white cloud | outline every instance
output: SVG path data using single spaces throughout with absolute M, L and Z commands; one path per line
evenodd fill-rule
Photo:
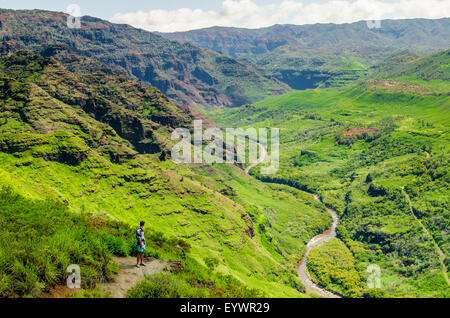
M 355 1 L 339 0 L 333 0 L 323 3 L 310 3 L 306 4 L 296 0 L 285 0 L 280 3 L 264 5 L 258 5 L 250 0 L 223 0 L 220 11 L 205 11 L 201 9 L 194 9 L 184 8 L 176 10 L 152 10 L 148 12 L 141 11 L 126 13 L 117 13 L 109 20 L 116 23 L 124 23 L 150 31 L 172 32 L 177 31 L 183 31 L 214 26 L 229 26 L 249 28 L 258 28 L 277 24 L 341 23 L 352 22 L 363 20 L 377 20 L 389 18 L 441 18 L 450 16 L 450 0 L 398 0 L 391 2 L 385 2 L 378 0 L 359 0 Z

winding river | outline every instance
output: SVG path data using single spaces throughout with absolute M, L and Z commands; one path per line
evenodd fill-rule
M 330 298 L 341 298 L 340 296 L 323 289 L 313 282 L 308 275 L 306 271 L 307 258 L 312 248 L 316 246 L 321 243 L 325 242 L 336 236 L 336 228 L 338 224 L 339 219 L 337 213 L 333 210 L 327 207 L 326 208 L 327 212 L 332 216 L 333 221 L 331 225 L 328 229 L 321 233 L 315 236 L 307 243 L 306 248 L 305 254 L 300 262 L 297 267 L 297 272 L 301 281 L 307 290 L 317 294 L 323 297 Z M 266 149 L 262 144 L 258 143 L 260 147 L 261 153 L 257 161 L 251 164 L 245 169 L 245 173 L 248 174 L 250 169 L 261 163 L 266 159 L 267 153 Z M 314 196 L 315 200 L 322 203 L 319 197 L 315 193 Z
M 327 212 L 333 217 L 333 221 L 330 227 L 325 231 L 315 236 L 307 243 L 306 248 L 305 254 L 300 262 L 297 267 L 297 272 L 301 281 L 304 285 L 307 290 L 310 290 L 324 297 L 331 298 L 340 298 L 340 296 L 332 293 L 321 288 L 311 280 L 306 271 L 307 258 L 312 248 L 316 246 L 321 243 L 325 242 L 336 236 L 336 228 L 338 224 L 339 219 L 336 212 L 330 208 L 326 208 Z M 320 199 L 316 194 L 314 197 L 317 201 L 322 203 Z

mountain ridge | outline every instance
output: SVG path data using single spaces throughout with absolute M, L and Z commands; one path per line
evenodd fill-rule
M 0 42 L 3 54 L 26 48 L 35 49 L 43 43 L 52 44 L 63 43 L 76 53 L 96 59 L 110 66 L 123 69 L 131 76 L 157 87 L 169 97 L 181 104 L 200 107 L 213 107 L 236 106 L 261 99 L 270 95 L 283 93 L 289 90 L 287 86 L 269 75 L 263 70 L 235 60 L 225 55 L 209 50 L 196 47 L 190 44 L 181 44 L 166 39 L 158 35 L 123 24 L 117 24 L 87 16 L 82 17 L 81 29 L 69 29 L 66 24 L 67 14 L 40 10 L 27 10 L 17 11 L 0 9 Z
M 227 37 L 222 36 L 232 36 L 234 32 L 243 34 L 248 38 L 261 41 L 265 35 L 267 41 L 272 40 L 274 36 L 280 36 L 294 40 L 298 40 L 297 44 L 303 44 L 304 48 L 311 47 L 317 47 L 318 43 L 311 38 L 315 32 L 322 32 L 326 29 L 333 28 L 344 31 L 350 27 L 357 29 L 361 32 L 361 37 L 367 37 L 366 43 L 370 43 L 375 36 L 395 36 L 395 41 L 387 42 L 395 47 L 405 48 L 405 43 L 397 41 L 406 35 L 411 36 L 406 32 L 402 33 L 395 29 L 402 28 L 404 32 L 408 25 L 401 25 L 403 24 L 418 24 L 422 23 L 429 24 L 435 27 L 445 26 L 450 24 L 450 17 L 445 18 L 435 19 L 414 18 L 408 19 L 390 19 L 380 20 L 380 28 L 369 28 L 366 21 L 360 21 L 349 23 L 320 23 L 299 25 L 291 24 L 277 24 L 267 27 L 250 29 L 237 27 L 231 27 L 215 26 L 206 28 L 177 32 L 155 32 L 167 38 L 183 42 L 190 42 L 198 44 L 201 47 L 207 47 L 214 50 L 221 51 L 233 57 L 240 57 L 239 55 L 230 51 L 231 47 L 226 46 Z M 444 42 L 434 42 L 436 34 L 425 40 L 433 45 L 427 50 L 436 51 L 448 48 L 450 42 L 447 37 L 437 34 Z M 209 35 L 215 36 L 214 32 L 221 33 L 223 43 L 222 50 L 217 47 L 212 46 L 212 44 L 220 44 L 220 42 L 211 43 L 203 42 L 202 44 L 201 39 L 208 40 L 200 37 L 210 31 Z M 444 30 L 433 30 L 434 33 L 439 32 L 450 35 L 450 32 Z M 231 43 L 239 48 L 242 43 L 254 44 L 247 41 L 240 43 Z M 323 36 L 326 39 L 335 36 L 328 33 Z M 268 51 L 276 49 L 277 46 L 267 47 Z M 336 38 L 337 41 L 345 43 L 342 38 Z M 417 45 L 410 42 L 408 47 Z M 324 42 L 319 44 L 323 48 Z M 263 51 L 255 54 L 267 53 Z M 295 37 L 300 35 L 304 37 Z M 218 37 L 213 40 L 219 40 Z M 417 25 L 413 25 L 416 29 Z M 325 43 L 327 45 L 335 45 L 329 44 Z
M 227 54 L 231 56 L 265 68 L 275 77 L 295 89 L 305 89 L 318 87 L 343 86 L 367 75 L 373 66 L 392 55 L 396 55 L 404 49 L 410 49 L 422 53 L 430 53 L 450 48 L 450 17 L 442 19 L 424 19 L 382 20 L 379 28 L 371 28 L 363 21 L 341 24 L 276 25 L 269 27 L 257 29 L 251 29 L 220 27 L 215 27 L 183 32 L 161 33 L 164 37 L 184 43 L 190 43 Z

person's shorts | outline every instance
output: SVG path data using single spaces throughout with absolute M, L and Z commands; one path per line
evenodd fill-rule
M 139 252 L 140 253 L 145 251 L 145 244 L 143 244 L 143 248 L 142 249 L 140 245 L 137 246 L 138 253 Z

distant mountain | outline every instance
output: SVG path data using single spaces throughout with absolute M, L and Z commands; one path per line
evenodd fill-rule
M 230 55 L 231 57 L 247 60 L 267 69 L 276 77 L 296 89 L 302 89 L 320 86 L 339 86 L 364 75 L 371 66 L 400 50 L 409 49 L 424 53 L 436 52 L 450 48 L 450 18 L 432 20 L 424 19 L 390 20 L 383 20 L 379 28 L 369 28 L 365 21 L 347 24 L 281 25 L 258 29 L 250 29 L 218 27 L 182 32 L 161 34 L 166 38 L 184 43 L 190 43 Z
M 266 71 L 258 69 L 246 63 L 239 62 L 228 56 L 209 50 L 196 47 L 190 44 L 182 44 L 168 40 L 158 35 L 126 25 L 120 25 L 90 17 L 82 17 L 81 29 L 69 29 L 66 24 L 67 14 L 38 10 L 24 11 L 2 10 L 0 12 L 0 52 L 4 54 L 23 49 L 39 49 L 43 45 L 63 44 L 79 55 L 91 57 L 108 65 L 124 70 L 129 74 L 158 88 L 169 97 L 183 105 L 211 107 L 236 106 L 262 99 L 269 96 L 284 93 L 290 89 L 287 85 L 270 76 Z

